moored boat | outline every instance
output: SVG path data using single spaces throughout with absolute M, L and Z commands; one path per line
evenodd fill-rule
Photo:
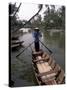
M 16 40 L 12 40 L 11 43 L 14 44 L 20 44 L 20 45 L 25 41 Z
M 21 46 L 23 45 L 21 44 L 25 41 L 15 40 L 11 40 L 11 49 L 16 49 Z

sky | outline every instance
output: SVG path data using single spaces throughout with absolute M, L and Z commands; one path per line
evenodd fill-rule
M 22 3 L 18 13 L 17 13 L 20 20 L 29 20 L 32 16 L 36 14 L 38 10 L 38 4 L 28 3 Z M 43 13 L 46 9 L 45 5 L 43 5 L 43 9 L 41 10 L 39 14 L 41 14 L 43 20 L 43 15 L 44 17 Z M 18 7 L 20 3 L 16 3 L 16 4 Z M 56 9 L 59 7 L 61 6 L 56 6 Z
M 38 9 L 38 4 L 25 3 L 22 3 L 21 7 L 20 8 L 18 13 L 19 19 L 24 20 L 22 19 L 28 20 L 35 14 L 37 13 Z M 43 10 L 40 12 L 41 16 L 43 16 Z M 19 6 L 19 4 L 16 5 Z

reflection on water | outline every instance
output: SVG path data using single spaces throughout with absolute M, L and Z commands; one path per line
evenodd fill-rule
M 65 70 L 65 37 L 64 32 L 56 32 L 52 33 L 52 36 L 51 33 L 47 32 L 45 32 L 44 35 L 44 43 L 52 50 L 57 63 L 61 65 L 60 66 Z
M 64 48 L 64 41 L 65 43 L 64 39 L 65 37 L 64 36 L 64 32 L 55 32 L 51 34 L 52 33 L 46 32 L 44 34 L 44 38 L 46 39 L 46 43 L 53 46 L 56 45 L 58 45 L 56 46 L 62 49 Z
M 11 76 L 13 82 L 14 80 L 14 85 L 12 85 L 17 87 L 18 86 L 32 86 L 37 85 L 37 84 L 33 70 L 32 65 L 32 57 L 31 52 L 32 54 L 30 47 L 22 53 L 17 59 L 16 56 L 16 55 L 20 53 L 24 48 L 20 48 L 20 49 L 14 52 L 11 52 Z M 51 49 L 53 53 L 54 57 L 55 58 L 57 63 L 65 70 L 65 37 L 64 32 L 56 32 L 52 33 L 48 31 L 46 32 L 41 33 L 43 34 L 43 38 L 42 36 L 41 41 L 48 47 L 50 48 L 48 49 Z M 24 46 L 28 46 L 33 40 L 32 34 L 31 33 L 27 33 L 22 36 L 20 38 L 21 42 L 23 39 L 24 43 Z

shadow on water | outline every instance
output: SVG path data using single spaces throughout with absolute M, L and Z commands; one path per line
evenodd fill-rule
M 31 53 L 29 50 L 27 50 L 21 54 L 17 59 L 15 56 L 15 51 L 14 54 L 13 60 L 14 60 L 11 65 L 11 70 L 12 82 L 15 82 L 13 83 L 12 83 L 12 87 L 26 86 L 30 86 L 34 85 L 32 86 L 36 85 L 37 85 L 37 84 L 33 70 L 32 65 L 32 60 L 31 56 L 32 58 Z M 15 62 L 14 63 L 14 61 L 15 61 Z
M 28 64 L 29 65 L 28 68 L 27 68 L 24 70 L 23 71 L 20 75 L 19 78 L 27 81 L 27 82 L 31 82 L 33 84 L 31 85 L 36 85 L 36 80 L 34 76 L 34 71 L 33 73 L 32 65 Z M 26 65 L 26 67 L 27 67 L 27 66 Z M 23 73 L 23 74 L 22 75 L 22 73 Z

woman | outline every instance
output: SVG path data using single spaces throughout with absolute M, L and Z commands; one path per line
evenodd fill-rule
M 41 32 L 40 34 L 39 28 L 35 28 L 33 34 L 34 40 L 35 44 L 34 42 L 35 46 L 35 51 L 37 51 L 37 53 L 40 49 L 39 41 L 39 37 L 42 37 Z

